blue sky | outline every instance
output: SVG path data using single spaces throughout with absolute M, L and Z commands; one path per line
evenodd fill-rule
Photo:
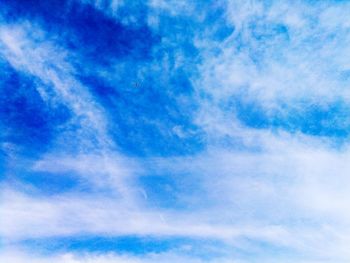
M 201 263 L 296 262 L 301 263 L 324 262 L 349 262 L 350 213 L 349 194 L 350 150 L 348 140 L 350 133 L 350 63 L 348 57 L 350 53 L 350 3 L 346 1 L 256 1 L 230 0 L 208 1 L 158 0 L 137 1 L 113 0 L 1 0 L 0 8 L 0 261 L 8 263 L 56 263 L 120 263 L 178 262 Z

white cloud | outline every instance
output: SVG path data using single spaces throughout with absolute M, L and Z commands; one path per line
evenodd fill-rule
M 340 76 L 350 68 L 345 54 L 349 53 L 348 43 L 350 36 L 344 23 L 337 24 L 333 21 L 342 21 L 344 12 L 349 6 L 345 4 L 340 4 L 330 8 L 324 5 L 314 6 L 297 2 L 293 7 L 276 1 L 270 5 L 255 1 L 229 1 L 226 18 L 228 23 L 234 28 L 234 32 L 224 42 L 213 42 L 199 41 L 198 46 L 202 49 L 204 60 L 200 71 L 202 78 L 194 81 L 198 94 L 206 94 L 207 100 L 199 99 L 203 109 L 197 124 L 207 126 L 222 126 L 226 122 L 235 122 L 233 111 L 230 115 L 226 110 L 221 110 L 236 97 L 246 103 L 252 103 L 261 107 L 264 112 L 270 117 L 277 113 L 283 116 L 291 112 L 302 112 L 306 105 L 326 109 L 331 105 L 340 101 L 349 101 L 349 82 Z M 213 122 L 207 123 L 211 118 L 217 118 Z
M 11 66 L 23 73 L 31 75 L 35 78 L 39 79 L 44 85 L 38 83 L 38 92 L 49 105 L 58 101 L 67 105 L 73 113 L 73 119 L 66 126 L 79 124 L 81 128 L 72 132 L 70 127 L 61 128 L 63 135 L 58 140 L 58 145 L 63 143 L 67 145 L 67 137 L 71 136 L 75 138 L 72 142 L 82 140 L 81 144 L 88 147 L 94 137 L 101 147 L 108 147 L 113 145 L 112 141 L 106 135 L 107 126 L 102 107 L 96 103 L 86 88 L 78 81 L 73 76 L 75 72 L 68 59 L 69 56 L 73 56 L 52 41 L 48 40 L 48 36 L 37 25 L 33 25 L 28 22 L 23 22 L 20 24 L 9 24 L 1 25 L 0 30 L 0 36 L 1 54 Z M 90 146 L 90 149 L 97 146 Z
M 126 158 L 115 152 L 110 151 L 106 151 L 101 154 L 62 155 L 54 155 L 50 154 L 35 162 L 32 168 L 33 171 L 42 171 L 52 173 L 54 177 L 56 173 L 69 172 L 74 173 L 82 177 L 86 181 L 91 183 L 96 187 L 121 189 L 126 187 L 126 182 L 132 178 L 136 174 L 142 172 L 142 169 L 136 160 Z
M 235 260 L 216 259 L 215 261 L 202 260 L 187 256 L 183 254 L 179 253 L 172 252 L 156 254 L 148 254 L 141 256 L 136 256 L 117 254 L 113 253 L 105 254 L 92 254 L 94 253 L 86 254 L 76 254 L 70 253 L 47 256 L 41 255 L 33 255 L 33 253 L 26 252 L 15 250 L 11 250 L 4 253 L 0 253 L 0 261 L 8 263 L 49 263 L 47 262 L 56 263 L 103 263 L 150 263 L 156 262 L 179 263 L 187 262 L 188 263 L 214 262 L 223 263 L 243 263 L 243 261 Z
M 107 14 L 111 16 L 116 16 L 118 11 L 120 7 L 124 6 L 125 4 L 124 0 L 106 0 L 108 1 L 102 0 L 81 0 L 82 3 L 91 5 L 95 7 L 98 10 Z
M 347 175 L 349 155 L 348 150 L 340 152 L 331 149 L 327 146 L 308 139 L 304 144 L 294 138 L 294 142 L 285 137 L 283 141 L 266 143 L 270 147 L 261 152 L 250 152 L 213 150 L 195 157 L 161 158 L 148 160 L 145 164 L 151 167 L 161 175 L 168 173 L 191 174 L 193 182 L 197 181 L 195 186 L 206 190 L 199 195 L 190 197 L 201 199 L 190 211 L 175 209 L 153 208 L 147 207 L 147 200 L 143 202 L 131 203 L 116 196 L 111 196 L 105 193 L 84 195 L 72 193 L 49 197 L 43 196 L 33 197 L 10 190 L 3 193 L 1 207 L 5 219 L 0 227 L 1 235 L 8 240 L 19 240 L 28 238 L 51 237 L 82 234 L 92 234 L 102 236 L 114 236 L 131 235 L 165 237 L 174 237 L 178 236 L 219 240 L 231 246 L 249 250 L 249 246 L 240 244 L 240 240 L 247 238 L 251 240 L 267 242 L 268 244 L 290 249 L 298 254 L 303 254 L 311 258 L 345 260 L 350 257 L 347 247 L 350 228 L 348 221 L 350 215 L 347 201 L 350 197 L 346 187 L 350 180 Z
M 30 238 L 49 237 L 83 234 L 95 234 L 105 236 L 137 235 L 144 236 L 148 235 L 155 236 L 179 236 L 195 238 L 205 238 L 223 240 L 232 240 L 243 237 L 251 237 L 274 240 L 280 235 L 285 234 L 283 230 L 278 227 L 270 226 L 235 226 L 224 224 L 208 224 L 213 218 L 200 218 L 194 213 L 183 213 L 178 211 L 138 208 L 128 204 L 113 196 L 106 197 L 102 194 L 77 195 L 71 194 L 49 197 L 33 197 L 10 190 L 2 192 L 1 210 L 4 216 L 0 229 L 1 235 L 5 240 L 18 240 Z
M 220 44 L 202 39 L 200 34 L 194 41 L 200 47 L 203 63 L 200 68 L 201 79 L 193 79 L 200 109 L 195 122 L 207 132 L 208 150 L 192 157 L 128 159 L 111 150 L 107 133 L 104 112 L 74 76 L 74 70 L 67 59 L 69 54 L 50 41 L 45 40 L 45 34 L 28 23 L 0 26 L 1 54 L 13 67 L 36 77 L 53 89 L 49 92 L 42 87 L 39 91 L 45 100 L 54 100 L 56 95 L 69 106 L 77 117 L 82 116 L 80 137 L 96 132 L 99 143 L 96 153 L 76 155 L 48 155 L 35 163 L 33 170 L 54 173 L 65 171 L 76 173 L 94 185 L 96 194 L 66 193 L 56 196 L 31 196 L 6 187 L 2 191 L 0 208 L 3 219 L 0 226 L 0 235 L 8 242 L 15 242 L 23 239 L 91 234 L 106 236 L 136 235 L 140 236 L 175 237 L 180 236 L 219 240 L 233 247 L 247 248 L 239 242 L 245 238 L 287 248 L 316 262 L 347 262 L 350 258 L 348 247 L 350 232 L 348 194 L 350 153 L 348 146 L 338 149 L 333 148 L 328 137 L 311 137 L 299 133 L 275 132 L 250 128 L 240 122 L 234 113 L 222 108 L 234 96 L 259 104 L 269 115 L 279 111 L 286 114 L 304 110 L 301 101 L 325 108 L 338 100 L 349 101 L 348 81 L 338 77 L 350 68 L 347 58 L 350 36 L 347 31 L 349 25 L 345 16 L 348 5 L 337 5 L 333 8 L 317 7 L 300 3 L 292 6 L 280 3 L 267 7 L 257 1 L 231 1 L 227 8 L 227 20 L 235 29 L 234 33 Z M 188 181 L 203 191 L 186 193 L 189 199 L 196 199 L 191 211 L 173 208 L 152 208 L 138 192 L 137 177 L 150 175 L 170 174 L 189 175 Z M 153 255 L 143 258 L 115 255 L 94 255 L 82 256 L 69 254 L 50 257 L 33 256 L 17 252 L 0 254 L 0 262 L 13 262 L 192 262 L 191 259 L 166 255 Z M 269 28 L 283 23 L 288 29 L 288 42 L 277 36 L 258 41 L 254 34 L 270 34 Z M 179 2 L 174 6 L 163 1 L 151 1 L 152 8 L 166 11 L 176 16 L 185 3 Z M 216 142 L 225 136 L 240 143 L 240 147 L 219 146 Z M 177 125 L 173 131 L 180 137 L 185 135 Z M 120 191 L 112 194 L 106 190 L 109 186 Z M 96 8 L 101 8 L 103 2 L 95 1 Z M 218 56 L 213 52 L 213 48 L 221 50 Z M 245 46 L 239 48 L 238 37 Z M 258 28 L 252 29 L 251 22 L 255 22 Z

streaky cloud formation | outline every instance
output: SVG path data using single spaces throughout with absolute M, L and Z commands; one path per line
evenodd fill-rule
M 350 260 L 349 243 L 350 230 L 349 217 L 350 153 L 348 141 L 350 132 L 349 105 L 350 65 L 347 58 L 350 36 L 350 23 L 347 18 L 350 6 L 346 1 L 237 1 L 231 0 L 209 1 L 156 0 L 142 1 L 107 0 L 63 0 L 35 1 L 5 0 L 0 3 L 0 125 L 1 130 L 0 175 L 0 261 L 9 263 L 84 262 L 96 263 L 141 262 L 233 262 L 237 263 L 258 262 L 346 262 Z

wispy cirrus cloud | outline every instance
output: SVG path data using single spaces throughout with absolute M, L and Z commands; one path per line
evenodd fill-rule
M 1 140 L 5 154 L 2 168 L 0 209 L 4 217 L 0 229 L 3 246 L 0 259 L 9 262 L 68 262 L 346 262 L 350 257 L 347 247 L 349 234 L 347 194 L 349 149 L 346 141 L 349 133 L 348 112 L 348 63 L 346 59 L 349 34 L 346 18 L 347 3 L 334 1 L 293 3 L 250 1 L 225 1 L 202 3 L 151 1 L 145 3 L 118 1 L 54 1 L 31 7 L 18 1 L 6 1 L 2 4 L 0 35 L 3 98 L 0 102 L 3 107 L 1 127 L 5 127 Z M 132 243 L 122 254 L 118 239 L 131 236 L 139 241 L 149 238 L 157 239 L 159 243 Z M 63 248 L 53 245 L 66 243 L 72 244 Z M 141 255 L 136 248 L 141 246 L 145 248 Z M 105 245 L 110 238 L 115 246 Z M 98 244 L 92 237 L 106 241 Z

